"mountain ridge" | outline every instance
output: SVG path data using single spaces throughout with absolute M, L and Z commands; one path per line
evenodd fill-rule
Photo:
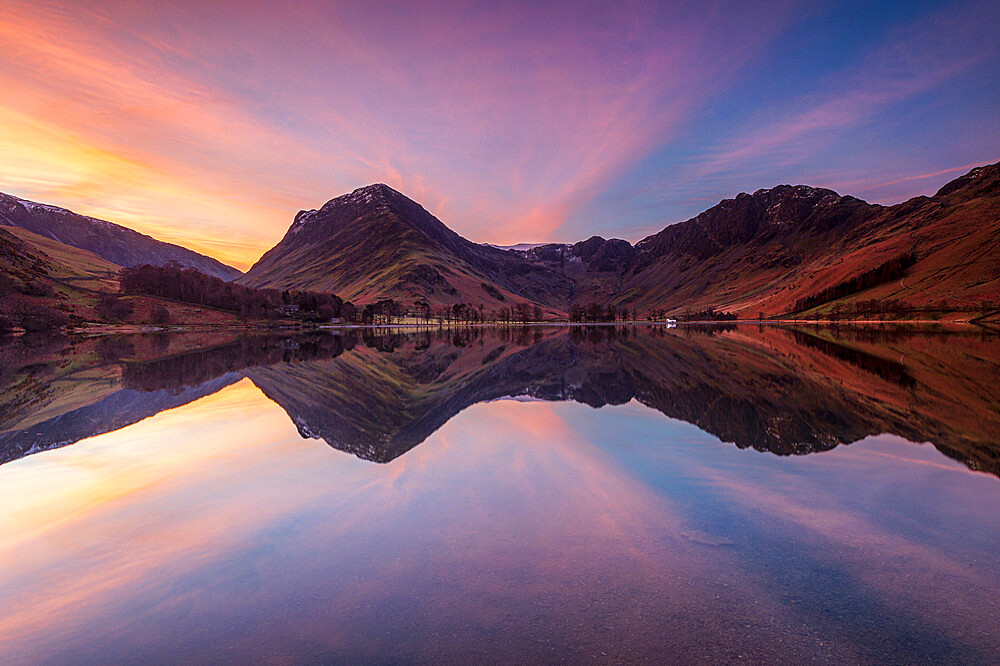
M 888 281 L 820 302 L 817 308 L 848 307 L 872 299 L 925 309 L 959 307 L 1000 299 L 1000 163 L 978 167 L 942 187 L 933 197 L 917 197 L 893 206 L 876 205 L 829 189 L 802 185 L 780 185 L 725 199 L 695 217 L 669 226 L 635 243 L 596 236 L 573 244 L 549 243 L 522 249 L 506 249 L 468 241 L 403 194 L 380 182 L 332 199 L 318 209 L 299 212 L 283 238 L 237 281 L 251 286 L 306 289 L 331 289 L 361 304 L 385 298 L 443 306 L 464 302 L 492 309 L 526 300 L 563 316 L 575 305 L 600 302 L 636 310 L 680 311 L 713 308 L 770 316 L 794 312 L 796 306 L 833 285 L 840 285 L 906 255 L 915 257 L 905 276 L 919 286 L 890 287 Z

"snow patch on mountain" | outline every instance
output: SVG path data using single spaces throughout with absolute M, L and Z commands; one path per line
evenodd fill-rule
M 533 249 L 546 245 L 553 244 L 551 243 L 522 243 L 511 245 L 500 245 L 488 243 L 483 243 L 483 245 L 496 249 L 503 250 L 527 251 Z

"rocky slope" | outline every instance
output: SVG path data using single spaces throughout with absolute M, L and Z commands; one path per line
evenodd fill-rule
M 117 224 L 80 215 L 59 207 L 28 201 L 0 193 L 0 224 L 23 228 L 38 235 L 55 240 L 67 245 L 91 252 L 119 266 L 131 266 L 145 264 L 161 265 L 169 261 L 176 261 L 183 265 L 226 280 L 231 280 L 239 276 L 241 272 L 214 259 L 174 244 L 163 242 Z

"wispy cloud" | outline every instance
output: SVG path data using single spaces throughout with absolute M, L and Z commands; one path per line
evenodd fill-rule
M 919 20 L 898 30 L 867 55 L 826 82 L 822 89 L 793 102 L 785 113 L 769 112 L 770 118 L 762 122 L 762 117 L 751 118 L 742 129 L 697 159 L 688 173 L 691 179 L 698 180 L 731 170 L 752 170 L 763 163 L 804 166 L 803 171 L 814 169 L 814 156 L 837 142 L 843 142 L 861 152 L 865 146 L 852 144 L 846 133 L 870 121 L 901 103 L 929 91 L 995 56 L 1000 49 L 992 29 L 1000 17 L 995 3 L 978 3 L 960 12 L 950 8 Z M 866 179 L 853 181 L 862 189 L 881 187 Z M 883 185 L 896 184 L 912 180 L 904 177 L 887 181 Z M 939 170 L 925 177 L 941 175 L 961 168 Z

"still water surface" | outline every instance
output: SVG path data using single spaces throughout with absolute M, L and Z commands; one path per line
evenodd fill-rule
M 11 341 L 3 368 L 5 420 L 0 444 L 0 654 L 4 663 L 141 661 L 402 662 L 470 661 L 963 663 L 1000 661 L 1000 408 L 1000 338 L 979 331 L 737 329 L 551 329 L 393 334 L 378 332 L 230 340 L 144 337 L 37 344 Z

